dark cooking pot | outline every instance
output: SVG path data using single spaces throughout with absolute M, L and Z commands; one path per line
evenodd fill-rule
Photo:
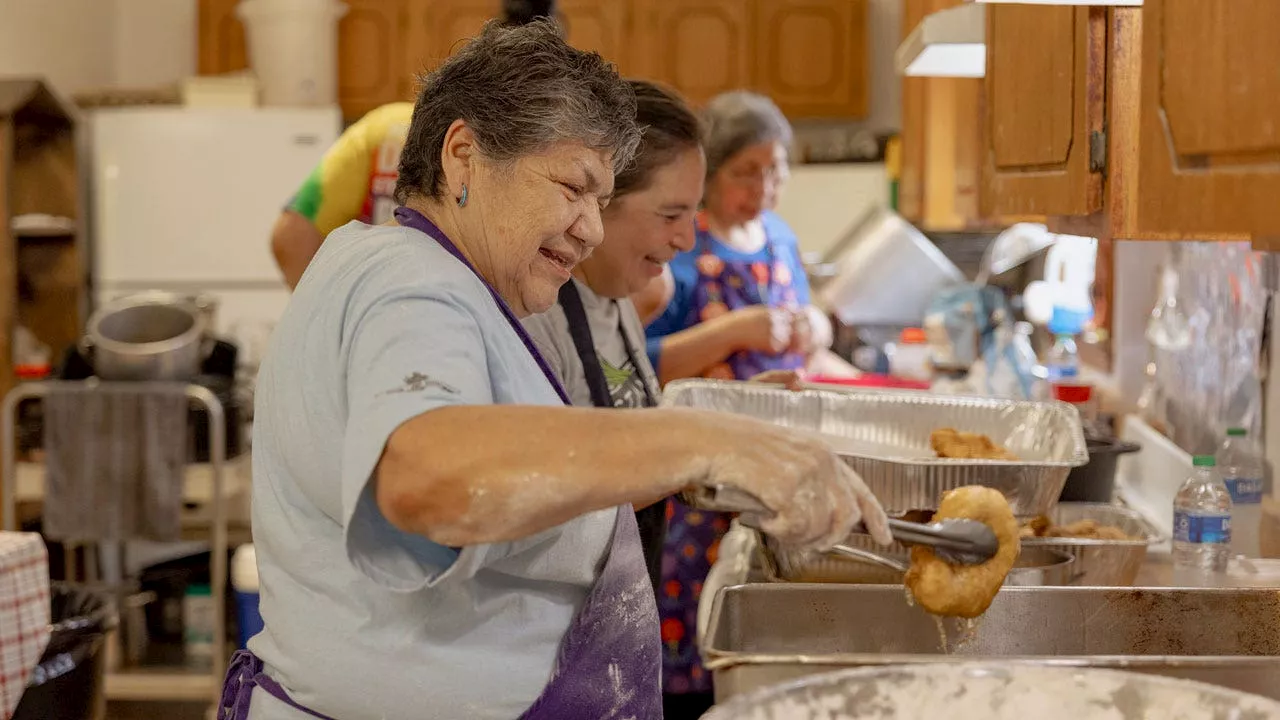
M 1141 451 L 1140 445 L 1111 438 L 1087 438 L 1086 442 L 1089 459 L 1086 464 L 1072 469 L 1069 475 L 1060 498 L 1061 502 L 1085 502 L 1112 503 L 1118 458 L 1122 455 Z

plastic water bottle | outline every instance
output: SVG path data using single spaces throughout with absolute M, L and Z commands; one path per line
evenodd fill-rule
M 1196 456 L 1193 460 L 1194 472 L 1182 485 L 1175 497 L 1173 509 L 1173 553 L 1174 573 L 1179 585 L 1195 585 L 1200 583 L 1186 581 L 1186 577 L 1199 577 L 1226 570 L 1230 556 L 1232 521 L 1232 506 L 1230 494 L 1215 470 L 1215 458 L 1211 456 Z
M 1216 456 L 1217 467 L 1232 500 L 1232 525 L 1231 552 L 1253 558 L 1260 555 L 1259 530 L 1261 519 L 1261 503 L 1264 492 L 1264 469 L 1244 428 L 1229 428 Z
M 1054 383 L 1065 381 L 1073 382 L 1079 371 L 1079 358 L 1077 345 L 1072 334 L 1060 334 L 1056 336 L 1055 341 L 1046 358 L 1045 365 L 1048 381 Z

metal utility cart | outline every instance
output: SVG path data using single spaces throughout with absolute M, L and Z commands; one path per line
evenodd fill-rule
M 223 406 L 212 392 L 198 385 L 185 385 L 187 399 L 204 408 L 208 415 L 210 458 L 208 469 L 212 481 L 211 514 L 209 531 L 211 546 L 211 589 L 214 612 L 213 627 L 214 631 L 211 668 L 198 670 L 178 667 L 150 667 L 128 668 L 108 672 L 106 680 L 107 699 L 143 701 L 217 701 L 226 664 L 226 619 L 225 599 L 227 578 L 228 527 L 224 474 L 226 444 Z M 17 530 L 16 493 L 17 487 L 16 420 L 19 403 L 31 399 L 43 399 L 58 381 L 23 383 L 5 395 L 0 420 L 0 459 L 2 466 L 0 493 L 0 512 L 3 530 Z M 90 381 L 98 392 L 145 388 L 147 383 Z M 189 474 L 196 466 L 188 466 Z

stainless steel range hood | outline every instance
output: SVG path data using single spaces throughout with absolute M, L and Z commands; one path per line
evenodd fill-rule
M 985 76 L 986 53 L 985 39 L 986 11 L 981 3 L 971 3 L 933 13 L 925 17 L 896 50 L 896 68 L 899 75 L 925 77 L 952 77 L 979 78 Z

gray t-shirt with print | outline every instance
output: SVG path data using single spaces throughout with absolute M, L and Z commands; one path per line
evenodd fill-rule
M 576 278 L 572 280 L 578 290 L 591 332 L 594 346 L 607 382 L 614 406 L 620 408 L 638 408 L 646 406 L 646 387 L 650 397 L 655 401 L 661 396 L 656 376 L 645 352 L 645 337 L 642 322 L 629 299 L 616 300 L 600 296 Z M 588 407 L 593 405 L 585 369 L 573 343 L 568 320 L 563 307 L 558 303 L 545 313 L 527 317 L 522 321 L 526 330 L 539 348 L 552 369 L 561 380 L 574 405 Z M 634 352 L 629 355 L 622 333 L 626 333 L 626 338 Z
M 253 526 L 265 627 L 248 645 L 295 701 L 323 715 L 351 720 L 507 719 L 517 717 L 534 701 L 550 678 L 563 635 L 592 588 L 614 532 L 617 509 L 595 511 L 518 541 L 450 548 L 396 529 L 383 517 L 374 498 L 372 477 L 386 442 L 398 426 L 416 416 L 452 406 L 506 404 L 560 406 L 559 398 L 480 280 L 439 245 L 414 229 L 351 223 L 331 233 L 308 268 L 277 327 L 258 377 L 253 446 Z M 307 716 L 259 689 L 253 692 L 249 716 L 255 720 L 305 720 Z M 422 453 L 451 452 L 426 438 Z M 568 447 L 591 439 L 565 438 Z

